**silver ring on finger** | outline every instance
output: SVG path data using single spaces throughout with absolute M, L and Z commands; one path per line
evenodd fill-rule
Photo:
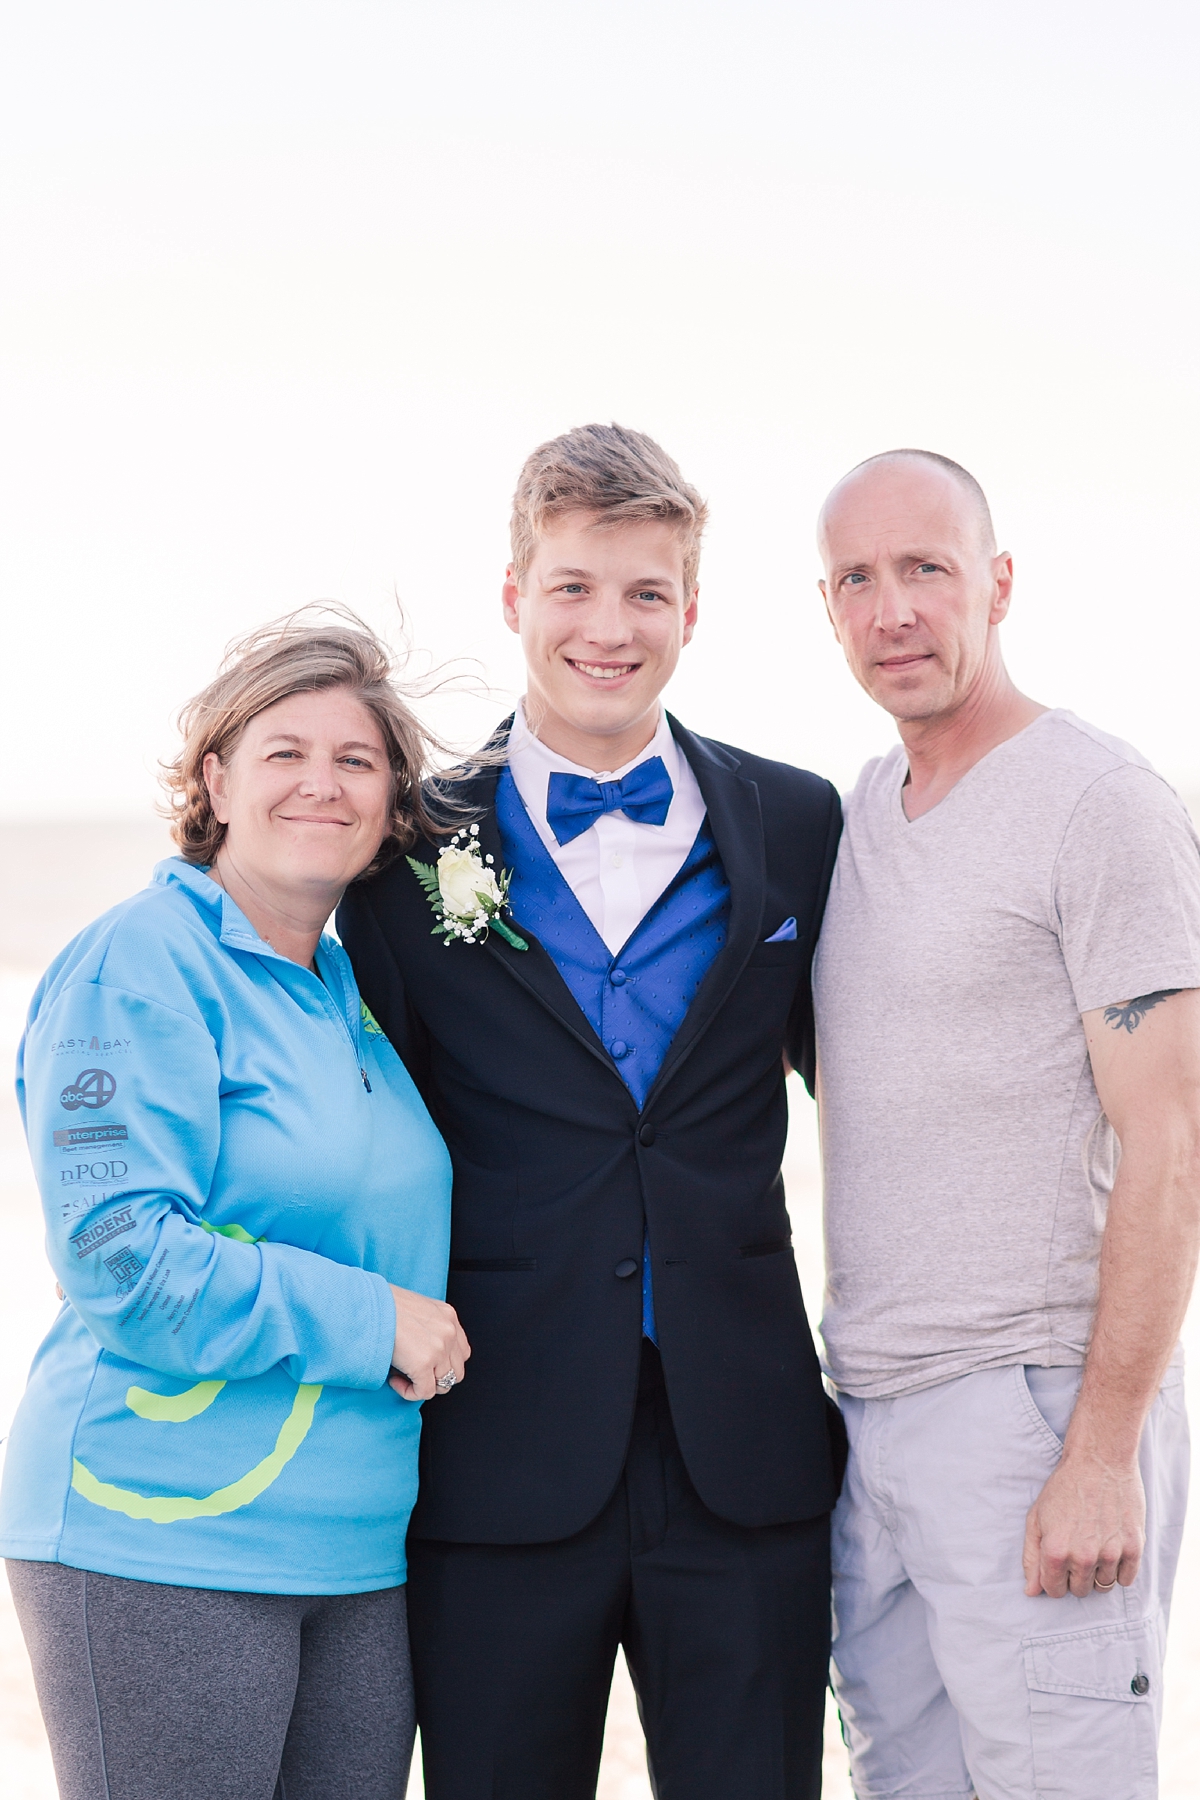
M 438 1392 L 444 1394 L 449 1392 L 459 1379 L 454 1372 L 450 1371 L 445 1375 L 435 1379 L 435 1385 Z

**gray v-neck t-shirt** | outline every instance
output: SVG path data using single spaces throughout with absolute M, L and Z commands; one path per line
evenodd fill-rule
M 902 745 L 866 766 L 851 797 L 814 971 L 828 1278 L 822 1327 L 828 1371 L 838 1388 L 864 1399 L 912 1392 L 977 1370 L 1013 1364 L 1072 1365 L 1084 1360 L 1096 1301 L 1098 1256 L 1118 1149 L 1092 1080 L 1081 1014 L 1160 990 L 1200 987 L 1200 843 L 1180 799 L 1135 750 L 1064 711 L 1055 709 L 982 758 L 935 808 L 910 823 L 900 800 L 908 764 Z

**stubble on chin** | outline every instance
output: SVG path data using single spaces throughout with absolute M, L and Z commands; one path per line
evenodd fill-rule
M 916 723 L 934 719 L 946 711 L 951 702 L 948 682 L 913 679 L 911 687 L 903 686 L 904 679 L 882 677 L 875 671 L 875 680 L 863 684 L 870 697 L 886 712 L 900 723 Z

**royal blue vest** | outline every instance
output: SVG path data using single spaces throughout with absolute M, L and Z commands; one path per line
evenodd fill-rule
M 611 954 L 548 852 L 531 821 L 507 766 L 498 781 L 495 806 L 505 868 L 512 872 L 509 900 L 516 923 L 527 925 L 548 952 L 641 1110 L 674 1038 L 704 978 L 726 940 L 730 889 L 707 818 L 681 868 L 615 956 Z M 648 1252 L 643 1259 L 643 1324 L 647 1337 L 655 1338 Z

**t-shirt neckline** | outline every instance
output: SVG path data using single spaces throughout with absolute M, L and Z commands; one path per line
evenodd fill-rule
M 1001 753 L 1016 744 L 1045 721 L 1071 716 L 1065 708 L 1048 708 L 1019 731 L 995 746 L 970 767 L 935 805 L 915 819 L 909 819 L 903 807 L 902 792 L 910 769 L 902 742 L 897 748 L 900 752 L 899 767 L 899 779 L 893 784 L 891 801 L 894 819 L 904 830 L 910 831 L 937 816 L 958 793 L 970 782 L 975 775 Z

